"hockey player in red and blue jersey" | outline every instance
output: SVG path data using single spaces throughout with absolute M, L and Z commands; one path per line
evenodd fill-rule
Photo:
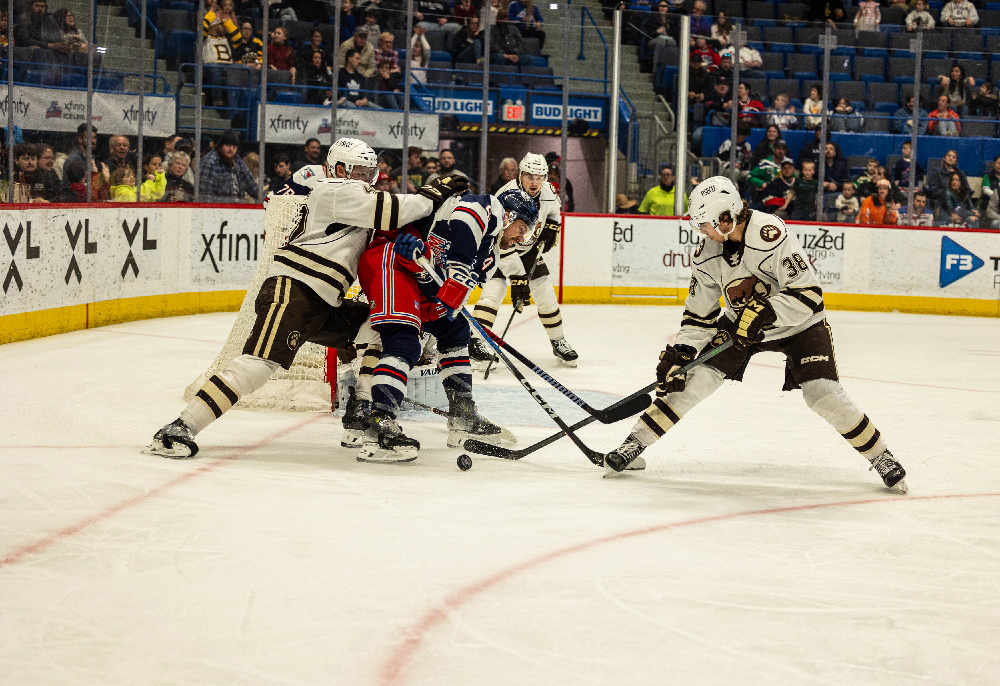
M 501 441 L 502 428 L 479 415 L 472 397 L 472 381 L 469 354 L 470 329 L 466 321 L 455 313 L 463 306 L 473 288 L 487 280 L 495 270 L 500 248 L 507 249 L 520 242 L 537 220 L 537 210 L 523 191 L 511 190 L 497 197 L 468 194 L 443 206 L 425 237 L 413 228 L 372 244 L 361 258 L 358 275 L 362 288 L 371 303 L 371 325 L 381 337 L 382 353 L 372 383 L 372 412 L 357 460 L 368 462 L 398 462 L 416 460 L 420 443 L 404 434 L 395 419 L 405 394 L 409 371 L 416 363 L 421 351 L 419 336 L 421 329 L 436 337 L 440 358 L 438 363 L 441 379 L 449 400 L 448 446 L 459 447 L 470 436 L 489 442 Z M 445 284 L 439 288 L 414 260 L 426 253 Z

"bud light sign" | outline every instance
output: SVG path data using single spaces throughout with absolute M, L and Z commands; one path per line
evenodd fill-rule
M 601 98 L 571 98 L 568 111 L 568 120 L 580 119 L 587 122 L 592 129 L 604 129 L 606 101 Z M 562 116 L 562 105 L 561 98 L 534 95 L 531 100 L 531 124 L 550 126 L 561 124 Z

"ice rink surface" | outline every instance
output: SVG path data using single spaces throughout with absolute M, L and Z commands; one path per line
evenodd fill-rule
M 0 679 L 3 685 L 477 685 L 997 684 L 1000 662 L 1000 320 L 871 313 L 829 312 L 843 382 L 908 471 L 909 496 L 888 493 L 863 459 L 802 403 L 800 392 L 782 393 L 783 359 L 773 354 L 756 356 L 742 384 L 728 382 L 645 454 L 649 469 L 608 480 L 565 439 L 518 462 L 475 457 L 471 472 L 459 472 L 440 417 L 409 418 L 404 425 L 425 446 L 416 462 L 403 465 L 363 465 L 339 446 L 340 420 L 328 414 L 232 412 L 198 436 L 202 451 L 194 460 L 175 461 L 138 454 L 157 428 L 179 415 L 183 388 L 214 359 L 236 315 L 220 314 L 137 322 L 0 346 L 4 406 L 0 422 Z M 578 369 L 558 368 L 532 309 L 509 334 L 514 345 L 602 407 L 650 382 L 658 351 L 679 325 L 679 307 L 566 306 L 567 337 L 582 355 Z M 481 410 L 512 427 L 523 447 L 553 432 L 553 425 L 507 372 L 498 372 L 480 395 Z M 580 433 L 594 448 L 611 449 L 628 433 L 632 420 L 609 426 L 594 424 Z M 561 397 L 555 407 L 573 421 L 584 415 Z

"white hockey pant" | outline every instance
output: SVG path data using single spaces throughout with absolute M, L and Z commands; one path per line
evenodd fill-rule
M 192 433 L 196 435 L 236 404 L 240 398 L 261 388 L 280 367 L 278 363 L 253 356 L 244 354 L 233 359 L 223 370 L 209 378 L 181 413 L 180 418 L 191 428 Z
M 550 340 L 557 340 L 564 337 L 563 323 L 557 297 L 554 289 L 547 275 L 529 281 L 529 289 L 540 319 Z M 483 285 L 480 297 L 474 309 L 474 318 L 485 326 L 492 328 L 495 322 L 499 308 L 506 294 L 507 286 L 506 280 L 495 278 Z

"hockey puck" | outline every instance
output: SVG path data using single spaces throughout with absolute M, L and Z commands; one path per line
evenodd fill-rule
M 459 468 L 463 471 L 468 471 L 472 466 L 472 461 L 468 454 L 461 454 L 457 459 L 457 464 Z

